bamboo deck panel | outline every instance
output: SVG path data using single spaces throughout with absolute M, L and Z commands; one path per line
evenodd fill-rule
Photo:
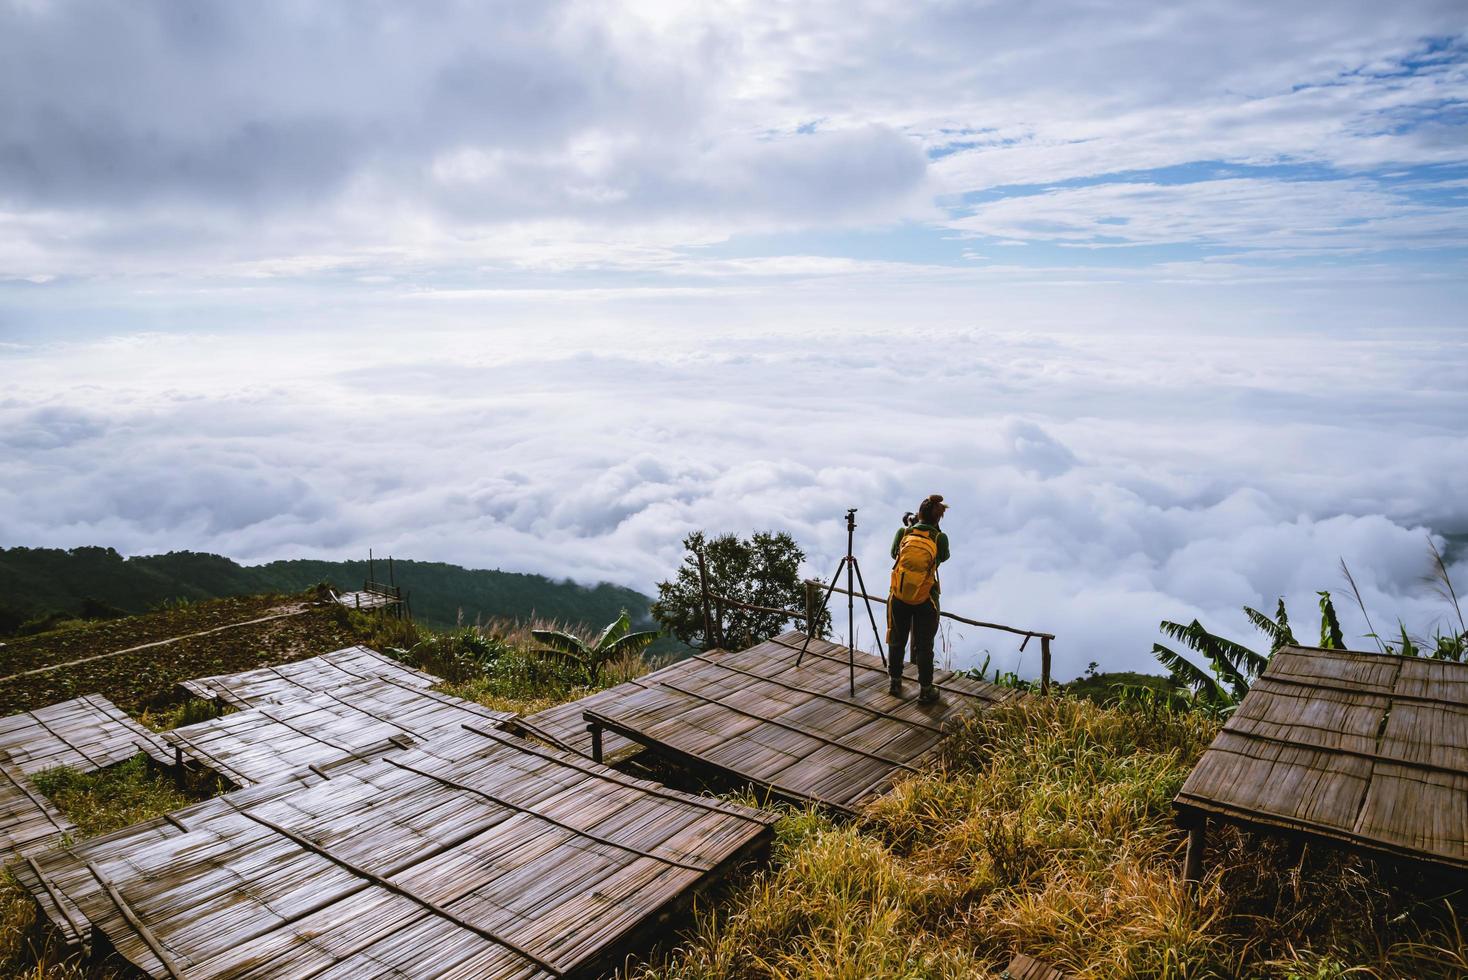
M 677 762 L 712 769 L 752 783 L 786 799 L 817 802 L 846 813 L 887 789 L 894 777 L 915 771 L 934 754 L 948 729 L 974 710 L 997 704 L 1015 695 L 1014 691 L 940 670 L 934 674 L 943 699 L 927 707 L 916 702 L 917 687 L 909 682 L 905 698 L 890 696 L 886 669 L 875 655 L 856 652 L 856 695 L 849 694 L 847 648 L 822 640 L 813 640 L 800 668 L 794 665 L 804 634 L 792 632 L 742 651 L 700 655 L 680 662 L 643 688 L 584 712 L 586 718 Z
M 1001 975 L 1002 980 L 1069 980 L 1066 974 L 1047 964 L 1024 954 L 1017 954 Z
M 1278 652 L 1191 773 L 1174 803 L 1181 809 L 1218 815 L 1252 824 L 1318 835 L 1383 853 L 1468 871 L 1468 664 L 1368 653 L 1287 647 Z
M 369 678 L 388 677 L 412 686 L 426 688 L 442 683 L 442 679 L 410 667 L 365 646 L 356 646 L 298 661 L 235 673 L 210 676 L 182 682 L 182 686 L 195 696 L 207 700 L 217 700 L 236 708 L 249 708 L 264 704 L 283 703 L 298 699 L 303 695 L 321 692 Z
M 79 907 L 101 894 L 101 885 L 93 875 L 73 873 L 101 856 L 120 853 L 184 834 L 191 828 L 197 829 L 235 810 L 263 804 L 369 764 L 372 760 L 357 756 L 301 770 L 279 780 L 217 796 L 172 813 L 137 823 L 110 833 L 75 842 L 65 849 L 36 855 L 29 861 L 11 863 L 7 869 L 33 896 L 61 944 L 71 950 L 91 947 L 95 931 Z
M 163 738 L 188 763 L 215 771 L 236 786 L 247 786 L 273 779 L 311 765 L 318 765 L 351 755 L 375 756 L 399 750 L 468 724 L 493 727 L 515 717 L 511 713 L 491 710 L 475 703 L 400 682 L 392 677 L 378 677 L 304 696 L 282 704 L 255 707 L 164 733 Z
M 34 786 L 23 771 L 12 762 L 8 754 L 0 752 L 0 863 L 44 849 L 59 841 L 64 835 L 75 832 L 76 828 Z
M 734 865 L 768 851 L 774 815 L 675 791 L 500 732 L 462 730 L 394 757 L 367 763 L 356 760 L 223 796 L 141 825 L 45 854 L 10 868 L 65 937 L 82 944 L 97 932 L 128 960 L 155 977 L 221 978 L 488 977 L 595 976 L 650 939 L 661 917 Z
M 170 762 L 170 755 L 159 735 L 141 726 L 105 697 L 93 694 L 0 719 L 0 751 L 9 755 L 12 764 L 26 774 L 62 766 L 85 772 L 97 771 L 124 761 L 142 752 L 163 763 Z
M 401 600 L 396 597 L 373 591 L 355 591 L 337 594 L 336 600 L 339 604 L 355 609 L 364 611 L 383 608 L 398 604 Z
M 591 740 L 584 715 L 586 711 L 598 711 L 604 706 L 617 703 L 636 691 L 645 689 L 664 673 L 676 671 L 680 663 L 675 663 L 643 676 L 589 695 L 577 700 L 560 704 L 533 714 L 515 717 L 503 726 L 509 730 L 534 737 L 590 758 L 592 754 Z M 642 745 L 608 731 L 603 737 L 603 759 L 609 762 L 619 761 L 641 750 Z

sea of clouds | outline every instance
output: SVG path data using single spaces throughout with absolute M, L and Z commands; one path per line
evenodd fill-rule
M 2 356 L 17 384 L 0 404 L 0 442 L 10 459 L 0 478 L 0 540 L 16 543 L 109 544 L 129 554 L 175 549 L 215 550 L 246 561 L 386 553 L 650 588 L 676 568 L 688 531 L 789 530 L 808 552 L 811 575 L 827 575 L 844 549 L 843 510 L 859 507 L 858 552 L 869 586 L 884 589 L 888 543 L 902 513 L 932 491 L 947 496 L 953 559 L 944 569 L 946 607 L 963 615 L 1056 632 L 1057 674 L 1069 678 L 1094 660 L 1111 669 L 1148 668 L 1159 619 L 1201 619 L 1210 627 L 1246 639 L 1243 604 L 1269 609 L 1285 596 L 1304 636 L 1313 630 L 1315 590 L 1334 590 L 1353 640 L 1370 645 L 1337 565 L 1348 562 L 1378 628 L 1431 632 L 1449 611 L 1425 583 L 1430 532 L 1468 527 L 1468 435 L 1463 429 L 1468 344 L 1442 336 L 1232 335 L 943 327 L 690 330 L 668 323 L 604 331 L 566 322 L 453 329 L 135 336 L 64 345 L 16 345 Z M 962 628 L 949 636 L 953 661 L 1035 671 L 1035 655 L 1002 636 Z

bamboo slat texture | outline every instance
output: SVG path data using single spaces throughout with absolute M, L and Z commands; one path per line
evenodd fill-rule
M 230 674 L 216 675 L 182 682 L 182 686 L 195 696 L 208 700 L 217 699 L 235 708 L 248 708 L 260 705 L 293 701 L 304 695 L 328 690 L 368 678 L 389 677 L 415 687 L 428 688 L 440 683 L 442 679 L 407 666 L 389 657 L 363 646 L 356 646 L 298 661 Z
M 1381 852 L 1468 871 L 1468 665 L 1371 653 L 1287 647 L 1278 652 L 1194 769 L 1174 802 L 1181 811 L 1200 811 L 1263 826 L 1315 834 Z
M 347 755 L 362 754 L 373 756 L 399 750 L 470 723 L 485 726 L 497 726 L 514 717 L 511 713 L 490 710 L 476 703 L 406 684 L 390 676 L 370 678 L 280 704 L 263 705 L 167 732 L 162 737 L 189 763 L 213 770 L 238 787 L 267 781 L 311 765 L 319 765 Z
M 592 754 L 591 740 L 584 715 L 587 710 L 595 711 L 606 705 L 618 702 L 633 692 L 646 688 L 664 674 L 677 670 L 679 662 L 659 669 L 643 676 L 589 695 L 575 701 L 563 703 L 533 714 L 515 717 L 502 726 L 521 734 L 526 734 L 590 758 Z M 603 737 L 603 760 L 609 762 L 620 761 L 641 750 L 642 745 L 608 731 Z M 723 651 L 712 651 L 710 655 L 719 654 Z
M 857 692 L 849 694 L 847 648 L 813 639 L 800 667 L 794 664 L 805 635 L 794 631 L 745 650 L 696 656 L 675 665 L 646 686 L 584 712 L 585 718 L 678 762 L 717 770 L 760 786 L 781 797 L 819 803 L 847 812 L 885 790 L 895 776 L 916 770 L 935 750 L 948 728 L 973 710 L 1001 703 L 1016 692 L 942 670 L 934 673 L 943 699 L 928 707 L 915 702 L 916 686 L 909 684 L 907 698 L 890 696 L 885 666 L 873 655 L 856 652 Z
M 355 760 L 218 797 L 159 819 L 10 866 L 63 935 L 79 943 L 99 932 L 120 954 L 151 975 L 194 978 L 517 977 L 595 976 L 650 937 L 660 918 L 731 866 L 768 851 L 774 815 L 708 798 L 690 796 L 497 731 L 463 729 L 395 757 L 366 763 Z
M 42 708 L 0 718 L 0 752 L 8 753 L 13 765 L 26 773 L 63 766 L 85 772 L 95 771 L 124 761 L 143 751 L 165 765 L 172 759 L 160 736 L 135 722 L 105 697 L 92 694 Z
M 0 863 L 47 848 L 58 841 L 63 835 L 74 832 L 76 828 L 33 785 L 22 770 L 12 762 L 8 754 L 0 752 Z
M 211 798 L 175 812 L 75 843 L 63 850 L 37 855 L 30 861 L 13 863 L 6 869 L 36 898 L 44 918 L 52 925 L 60 942 L 69 949 L 91 946 L 93 928 L 81 913 L 76 901 L 85 901 L 92 892 L 100 893 L 100 884 L 89 873 L 70 878 L 65 876 L 104 855 L 119 854 L 133 848 L 181 835 L 191 828 L 197 829 L 241 806 L 246 808 L 279 799 L 299 789 L 313 786 L 374 761 L 360 757 L 343 757 L 337 761 L 298 771 L 282 779 Z M 52 880 L 54 875 L 69 891 L 61 892 Z
M 1047 964 L 1024 954 L 1017 954 L 1001 975 L 1002 980 L 1068 980 L 1067 975 Z

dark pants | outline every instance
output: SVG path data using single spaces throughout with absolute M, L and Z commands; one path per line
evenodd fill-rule
M 920 684 L 925 687 L 932 685 L 934 666 L 934 644 L 939 622 L 938 608 L 931 600 L 914 606 L 889 597 L 888 659 L 890 676 L 895 680 L 901 680 L 905 653 L 911 636 L 911 662 L 917 666 Z

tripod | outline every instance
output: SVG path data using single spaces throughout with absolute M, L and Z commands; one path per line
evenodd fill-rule
M 867 608 L 874 635 L 884 667 L 887 662 L 870 599 L 866 593 L 866 588 L 857 559 L 853 553 L 856 507 L 846 511 L 846 524 L 848 535 L 848 545 L 846 554 L 840 561 L 831 581 L 827 587 L 820 608 L 813 616 L 812 624 L 820 622 L 822 613 L 826 611 L 829 601 L 844 568 L 846 572 L 848 604 L 848 652 L 851 695 L 855 696 L 854 649 L 854 598 L 856 594 L 853 579 L 861 585 L 861 593 Z M 808 633 L 797 659 L 796 666 L 799 667 L 812 636 Z

